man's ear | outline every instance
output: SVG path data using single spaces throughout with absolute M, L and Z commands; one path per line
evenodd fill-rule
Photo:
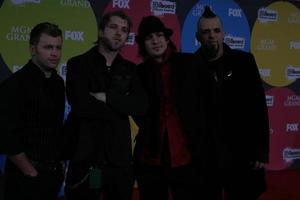
M 200 35 L 198 31 L 195 33 L 195 36 L 198 41 L 199 43 L 200 41 Z
M 35 46 L 34 45 L 30 45 L 29 47 L 29 51 L 32 56 L 35 55 Z
M 101 38 L 102 34 L 103 36 L 103 32 L 100 28 L 98 31 L 98 38 Z

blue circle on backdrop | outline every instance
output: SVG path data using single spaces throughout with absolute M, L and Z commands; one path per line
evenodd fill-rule
M 197 29 L 197 22 L 203 11 L 205 6 L 208 5 L 221 19 L 224 27 L 225 37 L 224 42 L 228 44 L 231 48 L 246 51 L 250 51 L 250 30 L 248 22 L 246 17 L 243 11 L 239 6 L 239 5 L 232 0 L 201 0 L 195 4 L 190 11 L 187 16 L 184 22 L 181 36 L 181 40 L 182 52 L 188 52 L 192 53 L 196 51 L 201 45 L 197 40 L 195 36 Z

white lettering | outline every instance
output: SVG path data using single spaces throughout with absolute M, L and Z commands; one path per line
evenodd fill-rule
M 81 41 L 85 41 L 84 40 L 83 36 L 84 32 L 78 31 L 71 31 L 67 30 L 66 32 L 65 30 L 65 40 Z
M 291 132 L 295 132 L 299 130 L 298 127 L 298 123 L 290 123 L 286 124 L 286 131 L 288 132 L 293 131 Z
M 242 16 L 242 10 L 240 9 L 235 9 L 229 8 L 228 12 L 228 16 L 239 17 L 241 18 Z
M 120 8 L 126 9 L 130 9 L 129 4 L 129 0 L 113 0 L 113 8 L 117 7 Z

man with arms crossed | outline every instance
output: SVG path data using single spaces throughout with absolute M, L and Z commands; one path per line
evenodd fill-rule
M 136 70 L 135 64 L 123 58 L 119 53 L 126 41 L 131 27 L 131 21 L 127 15 L 120 11 L 114 11 L 103 16 L 98 26 L 98 39 L 97 44 L 84 54 L 71 58 L 67 64 L 67 78 L 66 83 L 68 100 L 71 106 L 71 111 L 67 121 L 67 126 L 70 132 L 78 136 L 73 139 L 75 148 L 72 154 L 66 181 L 66 186 L 65 190 L 68 200 L 80 199 L 91 200 L 98 200 L 102 192 L 104 200 L 130 200 L 133 184 L 132 158 L 130 125 L 128 115 L 142 115 L 146 109 L 146 97 L 140 85 Z

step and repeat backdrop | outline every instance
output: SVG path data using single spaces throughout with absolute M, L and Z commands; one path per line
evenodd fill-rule
M 287 0 L 283 1 L 267 0 L 253 0 L 249 1 L 235 0 L 116 0 L 0 0 L 0 82 L 19 69 L 26 63 L 29 58 L 28 44 L 29 34 L 34 25 L 44 21 L 48 21 L 58 24 L 64 32 L 64 43 L 62 60 L 57 69 L 61 76 L 65 78 L 66 72 L 65 66 L 68 58 L 82 53 L 90 48 L 97 39 L 97 23 L 103 13 L 114 10 L 121 9 L 133 19 L 133 27 L 125 47 L 121 50 L 124 56 L 136 63 L 141 62 L 138 53 L 135 37 L 137 33 L 137 28 L 143 16 L 152 15 L 158 16 L 166 25 L 174 30 L 172 38 L 178 49 L 183 52 L 195 52 L 200 46 L 195 37 L 196 23 L 203 10 L 205 5 L 209 5 L 222 19 L 225 30 L 225 42 L 232 48 L 254 53 L 263 80 L 270 119 L 270 162 L 267 166 L 267 170 L 280 170 L 300 168 L 300 80 L 300 28 L 300 0 Z M 0 169 L 2 169 L 6 158 L 0 154 Z M 70 111 L 67 103 L 66 114 Z

